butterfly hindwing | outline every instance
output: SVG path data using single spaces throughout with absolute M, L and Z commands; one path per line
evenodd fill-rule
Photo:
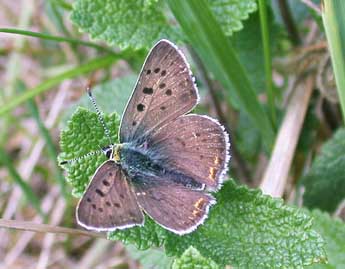
M 178 117 L 162 128 L 154 131 L 148 138 L 148 150 L 154 155 L 161 159 L 161 162 L 166 164 L 169 168 L 180 172 L 190 177 L 214 190 L 218 188 L 226 172 L 229 159 L 229 138 L 223 127 L 216 121 L 211 118 L 204 116 L 190 114 Z
M 188 112 L 197 104 L 198 98 L 198 94 L 189 66 L 181 52 L 170 42 L 166 40 L 161 40 L 153 47 L 146 60 L 134 90 L 125 110 L 120 129 L 120 139 L 121 143 L 130 142 L 151 131 Z
M 195 190 L 186 187 L 160 178 L 150 177 L 145 180 L 141 180 L 138 184 L 134 184 L 134 188 L 140 205 L 147 214 L 159 224 L 169 230 L 180 235 L 189 233 L 197 228 L 201 224 L 207 216 L 209 207 L 216 202 L 211 195 Z
M 143 224 L 144 218 L 142 213 L 139 207 L 135 196 L 120 166 L 113 161 L 108 160 L 99 167 L 93 177 L 87 189 L 79 203 L 77 209 L 77 219 L 79 224 L 86 228 L 101 231 L 107 231 L 129 227 Z

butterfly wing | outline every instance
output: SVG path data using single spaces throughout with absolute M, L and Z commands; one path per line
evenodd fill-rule
M 191 189 L 181 185 L 162 179 L 152 177 L 144 179 L 133 185 L 140 205 L 147 214 L 159 224 L 165 228 L 175 233 L 180 235 L 189 233 L 196 229 L 204 221 L 207 216 L 209 207 L 216 202 L 212 196 L 203 192 Z
M 136 199 L 120 166 L 113 161 L 109 160 L 100 166 L 94 175 L 86 191 L 80 201 L 78 205 L 76 213 L 78 223 L 85 228 L 100 231 L 107 231 L 125 228 L 143 224 L 144 218 Z
M 120 139 L 121 143 L 129 142 L 134 140 L 165 124 L 173 119 L 190 111 L 197 104 L 198 98 L 198 94 L 189 66 L 181 52 L 170 42 L 166 40 L 161 40 L 153 47 L 146 60 L 134 90 L 125 110 L 121 123 L 120 132 Z
M 176 170 L 188 176 L 193 178 L 197 181 L 204 184 L 211 189 L 217 189 L 226 174 L 229 158 L 229 138 L 223 127 L 215 120 L 210 117 L 190 114 L 178 117 L 167 125 L 153 132 L 148 138 L 147 146 L 151 156 L 155 156 L 170 169 Z

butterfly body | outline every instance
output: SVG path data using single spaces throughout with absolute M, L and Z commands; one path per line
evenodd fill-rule
M 154 177 L 158 182 L 162 179 L 169 181 L 173 183 L 180 184 L 189 188 L 199 189 L 203 188 L 203 184 L 199 183 L 194 179 L 174 169 L 171 169 L 168 157 L 155 152 L 156 151 L 151 150 L 147 142 L 143 142 L 145 146 L 136 147 L 128 143 L 124 144 L 121 148 L 120 155 L 120 165 L 134 184 L 145 184 L 147 178 Z
M 179 235 L 189 233 L 198 227 L 207 217 L 210 206 L 216 202 L 210 193 L 218 190 L 226 174 L 229 158 L 229 138 L 223 127 L 215 120 L 207 116 L 186 114 L 194 108 L 198 101 L 198 92 L 188 64 L 185 58 L 175 45 L 166 40 L 161 40 L 154 46 L 146 60 L 135 88 L 124 112 L 119 132 L 120 144 L 105 147 L 103 151 L 109 159 L 98 168 L 77 207 L 77 219 L 79 224 L 88 229 L 103 231 L 110 231 L 144 224 L 144 212 L 163 227 Z

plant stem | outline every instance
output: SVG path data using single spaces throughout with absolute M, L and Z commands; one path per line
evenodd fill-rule
M 275 129 L 277 125 L 276 115 L 275 102 L 275 96 L 273 88 L 272 75 L 272 66 L 271 61 L 270 44 L 269 31 L 267 21 L 267 9 L 266 0 L 259 0 L 259 9 L 261 28 L 262 41 L 263 47 L 265 66 L 265 75 L 266 91 L 268 99 L 268 103 L 270 110 L 272 124 Z
M 299 45 L 301 44 L 301 40 L 298 33 L 297 29 L 290 11 L 290 9 L 286 0 L 279 0 L 278 2 L 280 10 L 284 23 L 289 35 L 290 39 L 295 46 Z
M 100 233 L 92 232 L 76 229 L 50 225 L 46 224 L 40 224 L 27 221 L 10 220 L 0 219 L 0 227 L 3 228 L 15 229 L 19 230 L 36 232 L 43 233 L 69 234 L 70 235 L 78 235 L 94 237 L 102 238 L 106 239 L 106 234 L 104 233 Z
M 276 197 L 282 197 L 287 183 L 290 169 L 299 137 L 302 129 L 309 102 L 314 86 L 314 81 L 315 79 L 311 74 L 302 81 L 299 82 L 291 98 L 288 106 L 285 115 L 278 133 L 269 163 L 267 167 L 262 181 L 260 187 L 264 193 Z
M 91 42 L 84 41 L 77 39 L 66 37 L 55 36 L 46 34 L 18 29 L 6 28 L 0 28 L 0 32 L 7 33 L 17 34 L 26 36 L 35 37 L 48 40 L 59 42 L 65 42 L 77 45 L 81 45 L 94 48 L 98 50 L 105 51 L 112 54 L 116 54 L 110 49 Z

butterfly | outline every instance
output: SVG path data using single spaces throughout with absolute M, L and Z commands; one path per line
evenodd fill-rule
M 209 209 L 216 201 L 211 192 L 218 191 L 227 171 L 229 159 L 229 138 L 223 127 L 215 120 L 207 116 L 188 114 L 197 104 L 199 100 L 198 91 L 189 66 L 183 54 L 174 44 L 167 40 L 160 40 L 149 52 L 133 92 L 128 102 L 121 121 L 119 136 L 120 143 L 107 146 L 102 150 L 109 159 L 99 166 L 92 178 L 76 209 L 77 223 L 87 229 L 99 231 L 110 231 L 144 225 L 144 212 L 157 223 L 166 229 L 180 235 L 190 233 L 203 223 L 208 214 Z

